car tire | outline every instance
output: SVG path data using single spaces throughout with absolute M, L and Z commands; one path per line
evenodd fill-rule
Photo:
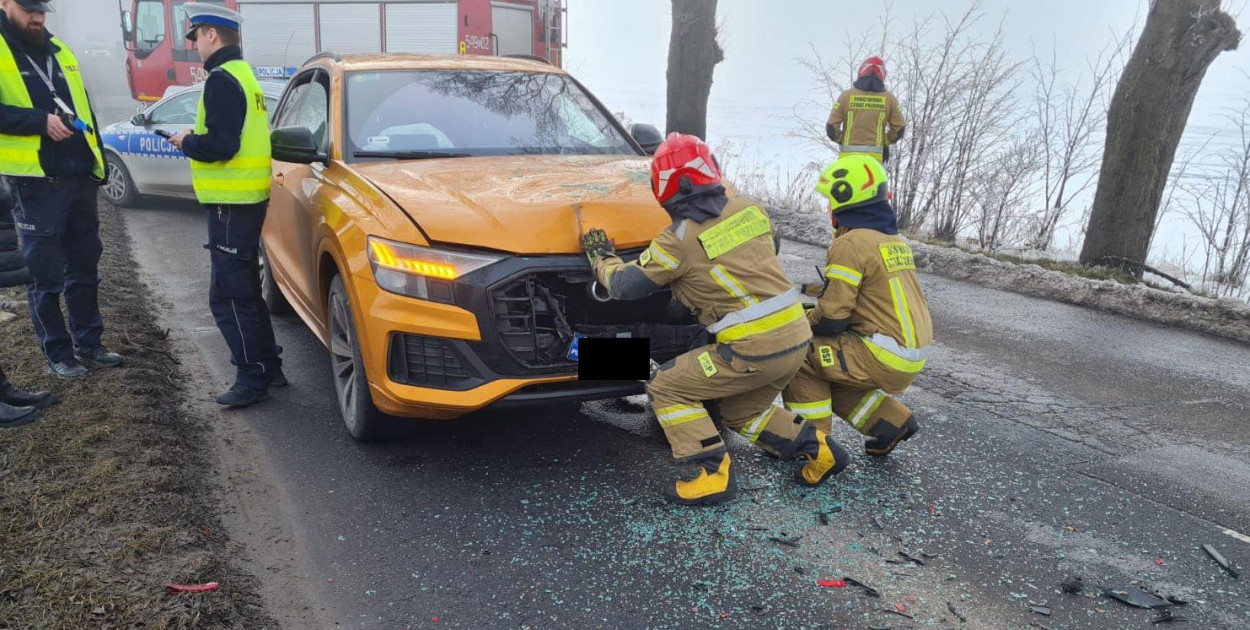
M 333 380 L 341 414 L 348 432 L 354 438 L 361 441 L 373 441 L 391 437 L 396 431 L 397 421 L 378 410 L 372 400 L 370 389 L 359 347 L 357 330 L 354 321 L 350 300 L 341 276 L 335 275 L 331 282 L 327 302 L 327 318 L 330 342 L 330 358 Z
M 262 241 L 259 247 L 258 254 L 262 298 L 269 313 L 276 315 L 289 315 L 293 310 L 289 303 L 279 288 L 273 275 L 273 271 Z
M 102 188 L 105 198 L 118 207 L 131 207 L 137 204 L 140 198 L 133 181 L 127 169 L 120 159 L 109 153 L 105 153 L 105 182 Z

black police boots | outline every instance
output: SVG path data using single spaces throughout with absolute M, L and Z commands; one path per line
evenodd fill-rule
M 0 402 L 14 407 L 33 407 L 39 409 L 44 409 L 56 403 L 58 399 L 55 394 L 48 392 L 29 392 L 17 389 L 11 385 L 7 379 L 0 379 Z
M 228 407 L 247 407 L 269 399 L 270 395 L 267 389 L 257 389 L 238 384 L 233 384 L 229 390 L 221 394 L 216 398 L 216 402 L 221 405 Z
M 21 406 L 19 407 L 0 402 L 0 429 L 19 427 L 34 422 L 40 414 L 40 409 L 29 406 Z

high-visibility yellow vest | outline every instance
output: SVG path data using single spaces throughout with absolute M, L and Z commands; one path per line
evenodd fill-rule
M 104 179 L 103 159 L 96 132 L 96 125 L 76 57 L 64 43 L 55 38 L 51 38 L 51 44 L 59 49 L 54 56 L 65 78 L 71 93 L 71 105 L 78 117 L 88 125 L 93 132 L 83 132 L 95 160 L 93 175 L 98 179 Z M 24 136 L 0 134 L 0 174 L 23 177 L 46 177 L 38 156 L 43 135 Z M 18 68 L 13 52 L 5 39 L 0 36 L 0 104 L 29 109 L 33 108 L 33 102 Z
M 232 159 L 222 162 L 191 162 L 192 182 L 198 201 L 204 204 L 251 204 L 263 202 L 269 198 L 271 170 L 271 148 L 265 95 L 250 66 L 244 60 L 233 60 L 221 65 L 220 69 L 232 75 L 244 91 L 246 99 L 246 114 L 238 152 Z M 204 98 L 201 94 L 194 130 L 195 135 L 207 134 Z

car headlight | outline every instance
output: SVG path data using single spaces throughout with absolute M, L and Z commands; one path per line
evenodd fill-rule
M 368 240 L 368 253 L 375 280 L 383 290 L 415 298 L 450 304 L 454 302 L 453 281 L 457 278 L 500 261 L 504 257 L 484 254 L 473 254 L 407 244 L 370 236 Z

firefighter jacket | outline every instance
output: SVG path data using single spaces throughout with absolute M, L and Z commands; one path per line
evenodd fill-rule
M 881 156 L 883 148 L 897 142 L 903 135 L 905 122 L 899 103 L 893 94 L 888 91 L 874 92 L 851 88 L 841 94 L 834 105 L 827 123 L 832 139 L 840 143 L 842 153 L 867 153 Z
M 719 343 L 728 345 L 734 354 L 747 359 L 779 356 L 807 347 L 811 336 L 797 292 L 785 275 L 779 263 L 770 218 L 754 201 L 745 197 L 731 197 L 719 215 L 700 223 L 686 218 L 675 223 L 658 236 L 635 262 L 626 263 L 614 255 L 599 256 L 594 265 L 597 278 L 618 299 L 637 299 L 663 286 L 669 286 L 675 299 L 691 310 Z
M 829 337 L 849 330 L 862 340 L 878 361 L 899 372 L 916 373 L 923 368 L 932 338 L 932 325 L 927 304 L 916 275 L 912 250 L 900 237 L 861 227 L 836 237 L 829 250 L 825 273 L 828 283 L 815 308 L 807 314 L 815 335 Z

